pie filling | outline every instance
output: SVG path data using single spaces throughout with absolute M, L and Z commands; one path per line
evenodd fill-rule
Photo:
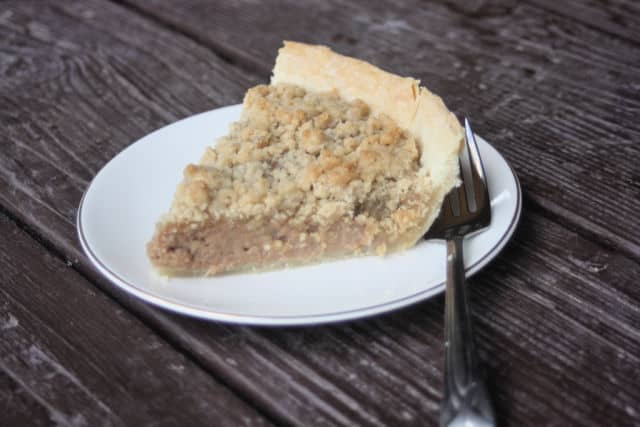
M 245 223 L 230 223 L 222 221 L 212 221 L 193 229 L 183 225 L 176 225 L 161 231 L 149 246 L 149 255 L 161 273 L 172 275 L 211 275 L 233 271 L 261 270 L 306 264 L 315 261 L 365 253 L 372 247 L 379 253 L 387 251 L 386 240 L 375 230 L 353 220 L 345 219 L 322 229 L 311 227 L 291 227 L 287 225 L 267 224 L 257 231 Z
M 150 259 L 156 268 L 167 274 L 210 274 L 302 264 L 354 254 L 384 253 L 413 245 L 419 225 L 432 209 L 430 177 L 420 168 L 420 150 L 416 139 L 384 114 L 373 114 L 367 104 L 359 100 L 348 102 L 333 92 L 321 93 L 304 91 L 301 87 L 286 84 L 256 86 L 247 92 L 241 119 L 232 125 L 228 135 L 220 139 L 215 147 L 207 149 L 199 164 L 187 166 L 169 214 L 158 224 L 155 235 L 147 248 Z

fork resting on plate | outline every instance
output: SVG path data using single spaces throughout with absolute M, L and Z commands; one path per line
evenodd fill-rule
M 460 161 L 462 184 L 450 192 L 445 199 L 440 215 L 425 238 L 434 238 L 445 239 L 447 243 L 447 275 L 445 299 L 445 346 L 444 393 L 440 421 L 441 427 L 455 427 L 459 426 L 474 427 L 494 426 L 495 422 L 487 390 L 480 373 L 471 329 L 470 312 L 465 289 L 465 273 L 463 255 L 463 240 L 465 236 L 489 227 L 491 220 L 491 211 L 489 193 L 482 163 L 476 141 L 468 119 L 465 119 L 465 135 L 466 143 Z

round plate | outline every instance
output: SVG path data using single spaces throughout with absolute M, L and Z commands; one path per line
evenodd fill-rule
M 193 116 L 164 127 L 140 139 L 113 158 L 93 179 L 79 206 L 77 223 L 80 242 L 88 257 L 99 271 L 117 286 L 150 303 L 178 312 L 202 318 L 243 324 L 284 325 L 313 324 L 359 318 L 394 310 L 428 298 L 443 291 L 445 278 L 445 246 L 443 241 L 423 241 L 410 250 L 384 257 L 368 256 L 262 273 L 239 274 L 202 278 L 163 278 L 155 274 L 145 252 L 145 246 L 152 236 L 156 222 L 168 209 L 183 169 L 188 163 L 197 162 L 207 146 L 215 144 L 217 138 L 226 134 L 229 124 L 239 118 L 242 106 L 236 105 L 214 110 Z M 467 274 L 473 274 L 493 259 L 505 245 L 515 230 L 521 210 L 521 191 L 515 174 L 503 157 L 483 139 L 477 138 L 488 179 L 492 208 L 492 224 L 487 230 L 466 239 L 464 248 Z

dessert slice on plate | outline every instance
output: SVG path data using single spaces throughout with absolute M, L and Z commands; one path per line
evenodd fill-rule
M 152 263 L 160 272 L 170 275 L 212 275 L 227 272 L 271 269 L 363 254 L 383 254 L 411 247 L 422 237 L 437 216 L 446 193 L 458 183 L 458 158 L 463 133 L 458 121 L 438 97 L 419 85 L 417 80 L 391 74 L 362 61 L 337 54 L 326 47 L 286 42 L 278 55 L 270 84 L 249 88 L 244 100 L 242 117 L 214 147 L 207 149 L 199 163 L 187 165 L 169 213 L 159 222 L 147 250 Z

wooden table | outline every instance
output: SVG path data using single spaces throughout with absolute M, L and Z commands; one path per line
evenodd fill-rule
M 640 27 L 640 2 L 572 0 L 399 2 L 317 0 L 301 2 L 126 0 L 29 1 L 9 0 L 0 4 L 0 426 L 45 425 L 96 426 L 108 425 L 213 426 L 262 425 L 437 425 L 442 385 L 443 337 L 443 296 L 385 316 L 330 326 L 295 328 L 240 327 L 191 319 L 152 307 L 119 291 L 96 272 L 80 250 L 75 231 L 75 215 L 81 196 L 95 173 L 120 150 L 156 128 L 192 114 L 241 101 L 246 88 L 268 80 L 275 54 L 283 39 L 323 43 L 401 74 L 419 77 L 458 114 L 473 117 L 476 131 L 494 144 L 515 167 L 525 192 L 522 222 L 512 242 L 494 262 L 469 281 L 479 350 L 486 369 L 501 426 L 640 426 Z

